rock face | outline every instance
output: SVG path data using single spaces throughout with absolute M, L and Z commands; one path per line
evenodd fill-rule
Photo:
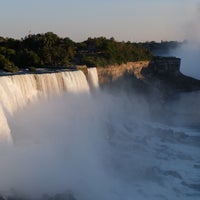
M 172 91 L 187 91 L 200 90 L 200 81 L 190 77 L 183 75 L 180 71 L 181 58 L 171 57 L 154 57 L 151 61 L 129 62 L 125 64 L 119 65 L 109 66 L 105 68 L 103 67 L 98 67 L 97 69 L 99 80 L 100 86 L 105 84 L 114 82 L 126 75 L 132 75 L 138 79 L 153 87 L 161 89 L 165 89 L 167 92 Z
M 180 58 L 170 57 L 156 57 L 150 62 L 149 63 L 148 67 L 144 69 L 143 67 L 142 72 L 142 74 L 146 76 L 166 76 L 170 75 L 179 76 L 180 74 L 180 68 L 181 60 Z
M 141 72 L 142 74 L 145 78 L 148 83 L 156 85 L 156 87 L 161 89 L 165 88 L 167 92 L 173 91 L 171 92 L 177 91 L 181 91 L 179 92 L 185 91 L 189 91 L 200 90 L 200 80 L 199 80 L 186 76 L 180 72 L 180 66 L 181 62 L 180 58 L 170 57 L 155 57 L 149 64 L 148 68 L 143 68 Z
M 113 65 L 106 67 L 98 67 L 97 69 L 99 81 L 100 86 L 101 85 L 116 81 L 116 80 L 120 78 L 126 74 L 128 74 L 126 73 L 134 75 L 139 79 L 143 79 L 143 75 L 141 74 L 141 70 L 148 67 L 150 62 L 148 61 L 141 61 L 137 62 L 129 62 L 125 64 L 119 65 Z

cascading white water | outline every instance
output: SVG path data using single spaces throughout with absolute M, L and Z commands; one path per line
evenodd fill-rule
M 88 80 L 89 84 L 92 89 L 97 89 L 99 87 L 99 83 L 98 78 L 97 69 L 95 68 L 88 68 Z
M 0 144 L 1 146 L 4 143 L 10 143 L 12 142 L 12 138 L 10 134 L 10 129 L 8 125 L 7 120 L 5 116 L 4 112 L 1 105 L 0 106 Z M 2 144 L 1 143 L 2 140 Z
M 0 200 L 2 195 L 6 199 L 28 199 L 55 199 L 60 199 L 60 194 L 70 191 L 77 200 L 117 200 L 121 199 L 126 200 L 133 199 L 142 200 L 146 199 L 153 200 L 169 199 L 178 200 L 199 200 L 200 195 L 199 186 L 199 148 L 200 144 L 199 127 L 196 132 L 189 128 L 171 126 L 154 121 L 154 113 L 150 114 L 149 107 L 158 109 L 156 100 L 153 106 L 148 100 L 136 93 L 126 95 L 119 92 L 115 93 L 105 90 L 101 90 L 90 96 L 89 89 L 93 87 L 88 76 L 88 82 L 82 72 L 63 72 L 48 74 L 12 76 L 0 77 L 0 138 L 1 142 L 12 141 L 10 131 L 11 129 L 15 145 L 0 146 Z M 199 94 L 194 94 L 187 100 L 183 96 L 184 102 L 175 101 L 172 107 L 173 113 L 178 110 L 185 110 L 185 105 L 193 105 L 195 100 L 199 99 Z M 198 105 L 194 105 L 195 113 L 199 116 Z M 162 123 L 165 118 L 162 111 L 159 115 Z M 95 73 L 91 73 L 93 80 L 95 80 Z M 61 199 L 70 199 L 66 196 Z M 61 97 L 62 91 L 66 91 Z M 34 102 L 27 106 L 28 102 Z M 53 98 L 48 97 L 55 94 Z
M 86 77 L 82 71 L 67 71 L 63 72 L 56 73 L 38 74 L 28 74 L 8 76 L 4 76 L 0 77 L 0 143 L 12 143 L 12 139 L 5 112 L 9 115 L 13 115 L 15 111 L 23 107 L 29 103 L 29 102 L 33 102 L 39 98 L 46 98 L 51 95 L 57 94 L 58 95 L 65 91 L 72 93 L 89 93 L 89 86 Z M 98 80 L 95 73 L 89 72 L 90 79 L 95 80 L 96 88 Z M 96 77 L 91 77 L 94 75 Z
M 74 72 L 72 71 L 70 72 L 64 72 L 62 73 L 64 78 L 63 77 L 64 85 L 64 86 L 68 92 L 76 93 L 80 93 L 84 92 L 89 93 L 89 86 L 87 82 L 86 78 L 83 72 L 82 71 L 78 71 Z

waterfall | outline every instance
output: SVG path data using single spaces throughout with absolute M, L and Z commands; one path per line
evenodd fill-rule
M 10 133 L 10 129 L 8 125 L 7 120 L 5 116 L 4 112 L 1 105 L 0 106 L 0 145 L 10 143 L 12 143 L 12 138 Z
M 31 103 L 41 98 L 47 98 L 52 95 L 60 95 L 64 92 L 68 92 L 77 94 L 80 93 L 90 93 L 90 88 L 86 78 L 82 71 L 65 71 L 63 72 L 52 73 L 40 74 L 28 74 L 5 76 L 1 76 L 0 79 L 0 142 L 3 143 L 7 142 L 8 143 L 12 143 L 12 139 L 10 129 L 8 124 L 6 115 L 10 115 L 12 117 L 17 110 L 24 107 L 29 103 Z M 92 87 L 98 87 L 98 80 L 97 73 L 95 68 L 88 70 L 89 75 L 89 82 Z
M 95 89 L 99 88 L 99 84 L 97 70 L 96 68 L 88 68 L 88 80 L 89 84 L 92 89 Z
M 66 89 L 68 92 L 77 93 L 84 92 L 89 93 L 89 86 L 87 82 L 86 78 L 83 72 L 81 71 L 77 71 L 75 72 L 64 72 L 62 73 L 64 77 L 64 85 Z

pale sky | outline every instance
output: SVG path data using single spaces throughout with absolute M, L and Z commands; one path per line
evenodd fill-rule
M 199 11 L 200 5 L 200 0 L 0 0 L 0 36 L 7 37 L 21 38 L 27 35 L 30 29 L 32 34 L 41 33 L 51 31 L 62 37 L 69 37 L 75 41 L 81 41 L 85 40 L 89 37 L 93 37 L 104 36 L 108 38 L 113 37 L 117 40 L 122 41 L 149 41 L 172 40 L 180 40 L 187 39 L 188 29 L 190 29 L 190 25 L 195 21 Z

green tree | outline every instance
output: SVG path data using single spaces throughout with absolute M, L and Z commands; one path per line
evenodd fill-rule
M 15 66 L 14 63 L 10 62 L 6 57 L 5 59 L 5 56 L 0 54 L 0 68 L 4 70 L 5 71 L 11 72 L 14 73 L 18 71 L 19 70 L 18 67 Z
M 38 66 L 40 63 L 40 59 L 38 55 L 33 51 L 32 50 L 24 49 L 25 50 L 21 50 L 18 54 L 17 59 L 17 65 L 21 67 L 23 67 Z

